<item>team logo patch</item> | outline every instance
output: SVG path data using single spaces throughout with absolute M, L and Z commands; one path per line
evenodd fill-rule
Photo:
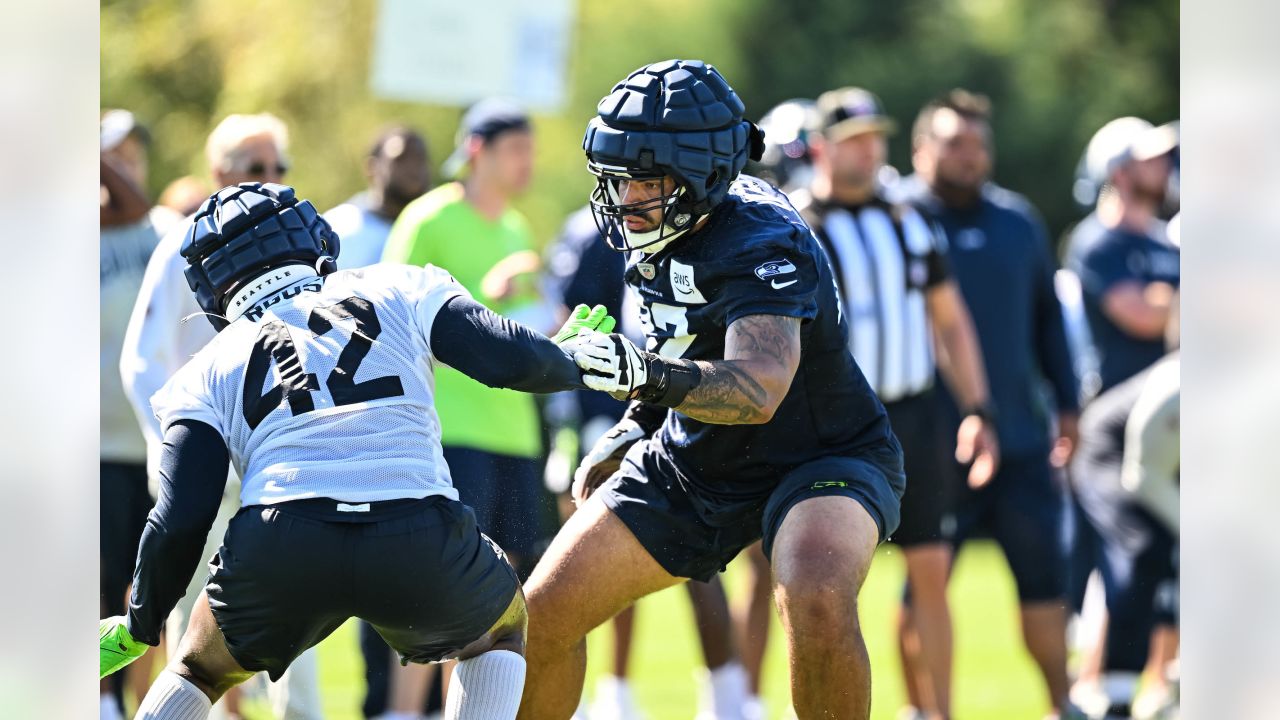
M 796 272 L 796 266 L 788 260 L 776 260 L 766 262 L 757 267 L 754 271 L 758 278 L 763 280 L 780 275 L 792 273 Z
M 651 263 L 642 262 L 637 264 L 637 269 L 640 275 L 647 280 L 651 280 L 655 278 L 656 274 L 656 267 Z
M 817 490 L 833 488 L 848 488 L 848 483 L 844 481 L 820 481 L 812 484 L 811 489 L 813 490 Z
M 697 304 L 708 302 L 696 286 L 693 267 L 673 260 L 670 263 L 670 281 L 677 302 Z

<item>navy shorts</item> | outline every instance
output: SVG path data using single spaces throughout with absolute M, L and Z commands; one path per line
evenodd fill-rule
M 991 535 L 1002 548 L 1016 584 L 1020 601 L 1024 603 L 1056 600 L 1066 597 L 1067 556 L 1063 541 L 1064 498 L 1062 489 L 1054 482 L 1046 451 L 1002 457 L 998 473 L 986 486 L 977 490 L 965 489 L 959 502 L 956 539 L 957 545 L 976 535 Z
M 480 533 L 472 512 L 460 502 L 440 497 L 372 504 L 371 517 L 341 522 L 326 517 L 323 505 L 336 512 L 334 500 L 317 499 L 243 508 L 231 519 L 222 545 L 210 563 L 211 574 L 206 585 L 211 609 L 233 658 L 246 670 L 267 672 L 275 682 L 298 655 L 321 641 L 352 616 L 367 620 L 405 662 L 427 663 L 450 658 L 488 631 L 501 618 L 519 589 L 519 581 L 499 548 Z
M 530 561 L 542 536 L 542 513 L 540 507 L 542 482 L 540 466 L 538 460 L 498 454 L 459 446 L 445 446 L 443 454 L 461 502 L 474 510 L 480 529 L 506 551 L 518 557 L 522 563 Z
M 899 505 L 905 486 L 901 449 L 894 440 L 857 456 L 826 456 L 798 466 L 783 475 L 776 487 L 742 512 L 733 522 L 712 524 L 703 517 L 681 485 L 674 465 L 648 443 L 638 443 L 630 449 L 618 472 L 597 490 L 607 507 L 620 518 L 651 556 L 671 575 L 708 582 L 744 548 L 763 538 L 763 551 L 770 558 L 774 538 L 791 508 L 801 501 L 817 496 L 840 495 L 856 499 L 877 523 L 882 541 L 899 523 Z
M 945 436 L 933 390 L 922 394 L 887 403 L 885 407 L 893 431 L 903 447 L 904 466 L 908 484 L 901 503 L 901 523 L 889 540 L 904 548 L 930 543 L 949 543 L 954 535 L 956 520 L 955 515 L 957 475 L 954 462 L 948 455 L 955 442 L 948 442 Z

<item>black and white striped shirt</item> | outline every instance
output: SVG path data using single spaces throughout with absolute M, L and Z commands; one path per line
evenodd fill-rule
M 850 332 L 850 347 L 860 367 L 883 402 L 892 402 L 920 394 L 933 386 L 935 369 L 932 333 L 926 306 L 926 291 L 949 278 L 943 236 L 910 206 L 892 204 L 878 196 L 862 206 L 845 206 L 817 201 L 805 190 L 795 192 L 792 200 L 813 229 L 827 253 L 839 285 Z

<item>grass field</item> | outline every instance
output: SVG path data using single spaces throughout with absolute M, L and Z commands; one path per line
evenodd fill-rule
M 958 720 L 1040 720 L 1049 710 L 1036 669 L 1021 643 L 1014 586 L 999 550 L 990 542 L 971 543 L 961 554 L 950 590 L 955 626 L 954 717 Z M 632 665 L 632 686 L 638 702 L 650 720 L 690 720 L 696 709 L 694 673 L 701 659 L 686 592 L 678 587 L 644 599 L 638 604 Z M 895 609 L 905 568 L 897 548 L 881 548 L 861 596 L 861 619 L 873 666 L 873 719 L 892 720 L 903 700 L 894 629 Z M 330 720 L 359 720 L 363 681 L 355 625 L 349 622 L 320 646 L 319 662 L 326 717 Z M 790 703 L 785 652 L 776 620 L 766 662 L 764 695 L 771 718 L 780 718 Z M 596 632 L 589 639 L 588 695 L 603 667 L 611 641 L 607 633 Z M 731 602 L 743 596 L 746 575 L 739 561 L 730 566 L 725 578 Z M 246 709 L 246 720 L 267 720 L 270 716 L 253 707 Z

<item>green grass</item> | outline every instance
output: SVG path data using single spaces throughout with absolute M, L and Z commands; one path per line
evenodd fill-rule
M 955 627 L 954 717 L 958 720 L 1038 720 L 1050 711 L 1039 676 L 1020 639 L 1015 588 L 999 550 L 989 542 L 971 543 L 960 556 L 950 590 Z M 631 671 L 633 691 L 650 720 L 688 720 L 696 709 L 694 672 L 701 660 L 687 594 L 679 587 L 648 597 L 638 604 Z M 873 667 L 873 719 L 892 720 L 904 698 L 897 657 L 895 628 L 896 606 L 904 573 L 901 555 L 895 547 L 881 548 L 861 595 L 861 620 Z M 355 624 L 349 622 L 320 646 L 319 662 L 326 717 L 330 720 L 359 720 L 363 681 Z M 790 702 L 783 636 L 775 618 L 766 664 L 764 683 L 770 718 L 780 718 Z M 598 631 L 589 636 L 588 695 L 607 660 L 611 639 L 608 633 Z M 725 575 L 731 602 L 744 596 L 746 575 L 738 560 Z M 245 715 L 250 720 L 267 719 L 256 702 Z

